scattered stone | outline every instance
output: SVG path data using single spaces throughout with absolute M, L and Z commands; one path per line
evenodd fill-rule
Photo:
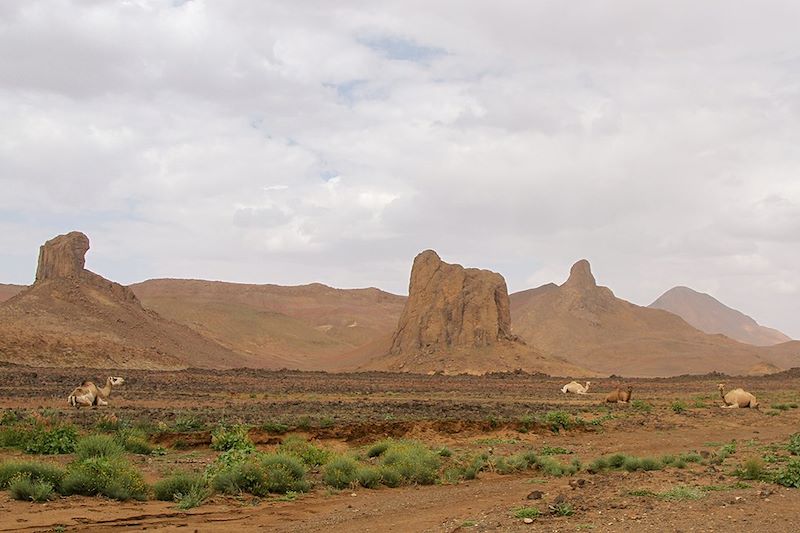
M 562 494 L 558 494 L 554 499 L 552 505 L 557 505 L 565 503 L 568 499 Z
M 524 518 L 523 521 L 526 524 L 531 524 L 535 521 L 531 518 Z
M 531 500 L 535 500 L 542 499 L 542 498 L 544 494 L 542 491 L 534 490 L 527 495 L 527 499 Z

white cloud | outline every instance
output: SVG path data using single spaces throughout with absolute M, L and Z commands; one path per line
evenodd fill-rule
M 155 276 L 179 276 L 281 283 L 324 282 L 340 286 L 374 285 L 402 293 L 414 253 L 433 246 L 448 260 L 502 271 L 514 291 L 545 281 L 563 282 L 574 259 L 589 257 L 599 280 L 620 295 L 644 305 L 676 283 L 705 289 L 763 322 L 800 338 L 796 304 L 800 201 L 800 156 L 795 147 L 800 131 L 800 37 L 794 28 L 800 9 L 795 2 L 679 2 L 661 6 L 633 1 L 594 2 L 573 10 L 553 2 L 366 2 L 161 1 L 113 2 L 8 0 L 0 4 L 0 207 L 0 281 L 25 282 L 32 277 L 37 246 L 55 233 L 81 228 L 93 238 L 90 266 L 124 283 Z

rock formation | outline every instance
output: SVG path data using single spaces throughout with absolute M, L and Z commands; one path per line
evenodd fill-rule
M 471 268 L 466 269 L 460 265 L 444 263 L 433 250 L 426 250 L 415 258 L 411 273 L 408 299 L 392 339 L 391 353 L 432 353 L 453 348 L 473 348 L 490 346 L 503 341 L 518 341 L 511 332 L 511 320 L 508 294 L 504 278 L 495 272 Z
M 85 254 L 90 249 L 88 236 L 80 232 L 75 231 L 62 235 L 60 235 L 44 243 L 40 248 L 37 270 L 35 280 L 39 282 L 49 279 L 71 277 L 76 278 L 81 277 L 85 270 Z

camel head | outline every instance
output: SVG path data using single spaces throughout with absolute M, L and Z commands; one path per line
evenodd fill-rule
M 591 382 L 589 381 L 587 381 L 585 387 L 586 390 L 588 390 L 590 386 Z
M 632 392 L 632 386 L 628 386 L 627 389 L 627 393 L 630 395 Z
M 118 386 L 124 384 L 125 380 L 124 378 L 120 377 L 109 377 L 108 380 L 113 386 Z
M 718 385 L 718 390 L 722 393 L 724 394 L 725 386 L 725 384 L 721 383 L 719 384 Z

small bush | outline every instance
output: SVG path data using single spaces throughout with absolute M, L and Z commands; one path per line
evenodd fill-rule
M 0 464 L 0 489 L 8 488 L 12 480 L 17 477 L 22 475 L 27 477 L 33 481 L 40 481 L 48 483 L 54 487 L 59 486 L 65 474 L 64 470 L 58 466 L 46 463 L 22 462 L 9 461 Z
M 573 452 L 562 447 L 553 447 L 545 445 L 539 451 L 539 455 L 561 455 L 572 454 Z
M 235 425 L 229 427 L 221 426 L 217 427 L 212 433 L 211 449 L 224 452 L 234 449 L 241 450 L 254 450 L 255 447 L 248 435 L 248 427 L 245 425 Z
M 233 495 L 245 492 L 261 497 L 267 496 L 269 492 L 266 476 L 264 470 L 258 466 L 254 461 L 236 464 L 219 472 L 212 480 L 212 486 L 216 491 Z
M 388 450 L 393 441 L 389 440 L 384 440 L 375 443 L 369 448 L 367 452 L 367 456 L 371 458 L 380 456 Z
M 675 400 L 677 401 L 673 401 L 670 407 L 673 412 L 677 414 L 680 414 L 686 411 L 688 407 L 686 403 L 680 400 Z
M 339 456 L 332 459 L 326 464 L 322 472 L 322 479 L 325 484 L 337 489 L 342 489 L 352 485 L 357 478 L 358 472 L 358 464 L 351 458 L 343 456 Z
M 91 496 L 98 494 L 122 501 L 133 499 L 142 500 L 146 499 L 148 489 L 140 472 L 122 458 L 102 457 L 93 457 L 72 463 L 68 468 L 67 473 L 62 482 L 62 492 L 66 495 L 77 494 Z
M 320 466 L 326 463 L 330 458 L 331 452 L 310 443 L 301 437 L 295 435 L 286 437 L 278 448 L 278 453 L 293 456 L 298 458 L 307 466 L 311 467 Z
M 362 487 L 373 489 L 378 487 L 382 481 L 381 470 L 377 467 L 368 466 L 364 467 L 359 467 L 356 473 L 356 479 Z
M 489 456 L 482 454 L 472 459 L 463 469 L 461 475 L 466 480 L 472 480 L 476 478 L 479 472 L 486 468 L 488 464 L 487 460 Z
M 574 509 L 572 505 L 566 502 L 561 502 L 563 503 L 556 504 L 551 508 L 552 513 L 558 516 L 572 516 L 574 513 Z
M 143 431 L 132 429 L 122 429 L 115 435 L 115 439 L 127 452 L 136 454 L 149 455 L 153 453 L 155 449 L 148 441 Z
M 187 493 L 181 494 L 177 501 L 177 507 L 182 510 L 187 510 L 199 506 L 211 495 L 207 485 L 200 483 L 191 486 L 191 487 Z
M 789 437 L 789 441 L 786 447 L 790 454 L 795 455 L 800 455 L 800 433 L 795 433 Z
M 182 433 L 202 430 L 206 426 L 197 416 L 191 415 L 183 415 L 178 417 L 177 417 L 173 425 L 173 430 Z
M 26 453 L 50 455 L 72 453 L 75 449 L 77 441 L 78 435 L 77 429 L 71 425 L 57 425 L 52 427 L 40 424 L 36 424 L 24 433 L 24 440 L 21 447 Z
M 381 466 L 378 468 L 380 475 L 381 479 L 381 483 L 388 487 L 393 488 L 400 486 L 403 482 L 403 478 L 400 473 L 396 470 L 390 467 L 385 466 Z
M 532 507 L 522 507 L 514 510 L 514 517 L 522 519 L 526 518 L 530 518 L 534 519 L 540 517 L 541 513 L 538 508 Z
M 652 410 L 652 405 L 642 400 L 638 399 L 636 400 L 632 400 L 630 403 L 631 408 L 634 410 L 646 413 L 650 413 Z
M 440 460 L 438 456 L 419 443 L 409 442 L 390 446 L 382 457 L 382 466 L 394 469 L 406 483 L 415 483 L 426 485 L 435 483 L 438 478 L 438 470 L 440 466 Z
M 272 434 L 284 434 L 290 430 L 289 426 L 285 424 L 277 422 L 268 421 L 264 423 L 259 427 L 265 431 Z
M 562 429 L 567 430 L 574 426 L 574 422 L 568 413 L 563 411 L 550 411 L 545 414 L 543 418 L 543 423 L 549 427 L 554 433 L 558 433 Z
M 77 444 L 75 450 L 78 459 L 81 460 L 97 457 L 116 457 L 120 456 L 124 453 L 124 449 L 111 436 L 103 435 L 89 435 L 82 438 Z
M 749 458 L 734 471 L 734 475 L 745 480 L 760 480 L 765 478 L 766 474 L 763 463 L 759 458 Z
M 37 502 L 45 502 L 50 500 L 55 496 L 54 491 L 54 487 L 50 482 L 39 480 L 32 480 L 30 476 L 22 474 L 13 478 L 9 485 L 9 489 L 12 499 Z
M 800 488 L 800 459 L 792 459 L 787 463 L 785 467 L 777 472 L 776 473 L 773 478 L 774 482 L 787 487 Z
M 154 493 L 157 500 L 166 501 L 177 501 L 190 493 L 196 485 L 204 486 L 205 484 L 201 476 L 191 473 L 176 473 L 155 483 L 153 487 Z
M 296 458 L 288 455 L 276 454 L 268 454 L 260 458 L 260 466 L 263 468 L 267 478 L 267 487 L 270 492 L 284 494 L 289 491 L 298 492 L 304 492 L 308 490 L 311 485 L 305 480 L 306 470 L 303 464 Z

